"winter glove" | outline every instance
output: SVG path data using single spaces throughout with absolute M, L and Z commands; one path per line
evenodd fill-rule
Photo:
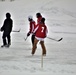
M 3 31 L 1 28 L 0 31 Z
M 1 26 L 0 31 L 4 31 L 4 28 L 2 27 Z
M 31 33 L 27 33 L 27 36 L 31 35 L 29 34 Z

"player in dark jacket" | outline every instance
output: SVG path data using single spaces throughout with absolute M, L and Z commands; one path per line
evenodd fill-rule
M 11 18 L 11 14 L 10 13 L 6 13 L 6 20 L 5 18 L 4 23 L 0 30 L 3 31 L 3 36 L 2 37 L 3 41 L 3 45 L 0 47 L 9 47 L 11 44 L 11 36 L 10 35 L 12 30 L 13 24 L 13 20 Z M 6 39 L 7 37 L 7 41 Z

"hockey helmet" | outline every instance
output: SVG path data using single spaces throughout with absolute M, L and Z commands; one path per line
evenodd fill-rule
M 30 15 L 29 17 L 28 15 L 28 20 L 32 20 L 33 18 L 34 17 Z

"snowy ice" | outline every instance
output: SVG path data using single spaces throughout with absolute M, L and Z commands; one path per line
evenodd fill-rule
M 4 22 L 6 12 L 10 12 L 12 16 L 13 22 L 14 20 L 13 30 L 17 30 L 21 29 L 21 31 L 19 32 L 12 32 L 11 36 L 12 40 L 12 43 L 10 47 L 8 48 L 0 48 L 0 75 L 76 75 L 76 9 L 76 0 L 15 0 L 9 1 L 11 0 L 6 0 L 4 1 L 0 0 L 0 28 L 3 24 L 3 20 Z M 48 35 L 46 36 L 59 40 L 57 39 L 63 38 L 63 40 L 59 42 L 46 38 L 45 41 L 46 48 L 47 50 L 47 55 L 43 57 L 43 67 L 41 67 L 42 63 L 42 57 L 41 52 L 42 52 L 40 44 L 38 44 L 38 47 L 34 56 L 31 55 L 31 51 L 32 47 L 31 42 L 31 36 L 27 38 L 26 42 L 24 39 L 24 37 L 26 37 L 26 35 L 29 29 L 29 24 L 28 19 L 27 19 L 29 15 L 31 15 L 33 16 L 35 21 L 36 21 L 36 13 L 39 12 L 46 18 L 46 24 L 48 28 Z M 0 45 L 2 45 L 2 32 L 0 32 Z

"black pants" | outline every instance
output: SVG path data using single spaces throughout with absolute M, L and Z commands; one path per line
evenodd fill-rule
M 32 45 L 34 45 L 34 43 L 35 35 L 32 35 L 31 37 Z
M 3 38 L 3 45 L 11 44 L 11 40 L 10 33 L 9 34 L 3 33 L 2 40 Z

